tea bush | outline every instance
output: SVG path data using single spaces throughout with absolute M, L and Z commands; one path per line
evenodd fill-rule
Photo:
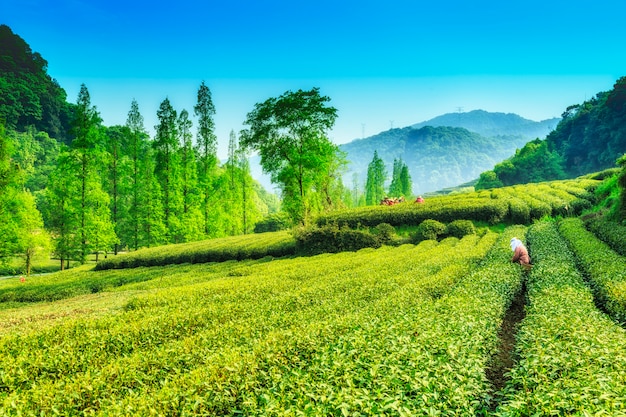
M 616 253 L 612 249 L 586 229 L 581 219 L 575 218 L 568 218 L 559 223 L 559 230 L 578 259 L 581 267 L 587 275 L 590 283 L 601 304 L 613 318 L 622 322 L 626 322 L 626 276 L 626 258 Z
M 594 216 L 585 220 L 585 226 L 600 239 L 610 246 L 615 251 L 624 256 L 626 256 L 626 226 L 620 224 L 614 221 L 607 220 L 606 218 L 599 216 Z
M 455 220 L 447 225 L 445 231 L 446 235 L 455 237 L 460 238 L 467 235 L 477 233 L 474 224 L 469 220 Z
M 307 255 L 315 255 L 323 253 L 334 253 L 346 251 L 354 251 L 365 248 L 376 248 L 381 246 L 381 241 L 367 230 L 356 230 L 329 225 L 330 226 L 304 228 L 297 231 L 295 235 L 297 253 Z
M 51 325 L 6 329 L 0 340 L 0 353 L 3 358 L 0 397 L 0 415 L 60 414 L 65 415 L 235 415 L 234 410 L 244 415 L 291 415 L 305 409 L 311 414 L 398 413 L 419 414 L 431 407 L 467 410 L 476 408 L 474 396 L 484 385 L 481 368 L 474 358 L 482 357 L 484 346 L 480 339 L 464 350 L 469 331 L 475 335 L 480 314 L 468 322 L 468 314 L 454 314 L 449 322 L 436 319 L 465 296 L 446 300 L 446 293 L 475 286 L 460 283 L 494 246 L 497 235 L 490 232 L 481 238 L 477 236 L 411 245 L 261 262 L 185 266 L 186 276 L 132 283 L 125 308 L 112 310 L 109 314 L 73 315 Z M 106 273 L 138 274 L 139 269 Z M 445 344 L 445 337 L 455 337 L 453 344 Z M 148 290 L 138 293 L 139 284 Z M 428 365 L 416 369 L 415 363 Z
M 439 236 L 443 235 L 446 230 L 446 225 L 436 220 L 428 219 L 420 223 L 415 232 L 411 235 L 411 239 L 414 243 L 418 243 L 424 240 L 436 240 Z
M 505 221 L 511 223 L 526 224 L 546 216 L 563 216 L 578 215 L 584 210 L 590 208 L 595 198 L 591 191 L 600 181 L 587 179 L 556 181 L 543 183 L 519 185 L 495 189 L 490 191 L 486 190 L 427 198 L 422 205 L 409 202 L 390 206 L 372 206 L 335 211 L 321 215 L 315 220 L 318 226 L 333 224 L 355 228 L 362 226 L 373 227 L 381 223 L 388 223 L 393 226 L 416 225 L 428 219 L 446 223 L 462 219 L 493 224 Z

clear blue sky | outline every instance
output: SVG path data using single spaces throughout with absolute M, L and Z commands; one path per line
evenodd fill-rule
M 67 0 L 0 0 L 0 23 L 6 24 L 49 62 L 48 72 L 68 93 L 68 100 L 75 103 L 81 82 L 85 84 L 106 125 L 124 124 L 133 98 L 137 99 L 149 132 L 157 122 L 156 109 L 167 96 L 177 110 L 193 112 L 198 86 L 204 80 L 211 89 L 217 112 L 215 119 L 221 157 L 225 155 L 230 129 L 238 131 L 254 104 L 291 90 L 319 87 L 338 110 L 338 122 L 329 137 L 340 144 L 394 127 L 404 127 L 445 113 L 478 109 L 517 114 L 536 121 L 559 116 L 568 105 L 578 103 L 612 87 L 616 79 L 626 74 L 626 0 L 569 1 L 531 0 L 520 1 L 486 0 L 378 1 L 362 0 L 270 1 L 234 0 L 212 1 L 186 0 L 171 1 Z

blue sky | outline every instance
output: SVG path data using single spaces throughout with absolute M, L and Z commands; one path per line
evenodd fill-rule
M 156 111 L 162 99 L 169 98 L 176 109 L 192 112 L 198 87 L 203 80 L 210 86 L 217 112 L 215 117 L 220 156 L 224 156 L 230 130 L 238 131 L 254 104 L 291 90 L 319 87 L 338 110 L 338 120 L 329 137 L 340 144 L 394 127 L 404 127 L 445 113 L 478 109 L 517 114 L 536 121 L 559 116 L 568 105 L 578 103 L 612 87 L 616 79 L 626 74 L 626 31 L 622 20 L 626 12 L 625 0 L 591 1 L 450 1 L 360 1 L 320 0 L 307 2 L 231 0 L 221 1 L 180 0 L 167 2 L 120 0 L 0 0 L 0 23 L 8 25 L 49 62 L 48 72 L 68 93 L 68 100 L 75 103 L 81 83 L 85 83 L 106 125 L 124 124 L 133 98 L 137 100 L 149 132 L 157 122 Z

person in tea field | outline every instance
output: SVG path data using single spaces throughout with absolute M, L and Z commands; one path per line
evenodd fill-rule
M 531 268 L 530 259 L 527 249 L 519 238 L 513 237 L 510 242 L 511 249 L 514 253 L 513 257 L 511 262 L 517 262 L 521 265 L 527 270 Z

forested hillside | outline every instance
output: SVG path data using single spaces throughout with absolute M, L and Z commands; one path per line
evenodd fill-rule
M 616 166 L 617 158 L 626 153 L 626 77 L 621 77 L 615 84 L 612 90 L 598 93 L 595 97 L 581 104 L 569 106 L 562 115 L 562 119 L 555 129 L 543 140 L 536 140 L 528 143 L 512 157 L 495 166 L 493 170 L 482 173 L 476 188 L 488 188 L 522 183 L 530 181 L 542 181 L 576 176 Z
M 66 92 L 60 87 L 58 83 L 47 74 L 47 62 L 38 52 L 33 52 L 28 44 L 20 37 L 12 32 L 8 26 L 0 24 L 0 120 L 4 121 L 7 128 L 22 131 L 29 127 L 46 133 L 50 136 L 69 144 L 70 117 L 72 105 L 66 102 Z
M 481 172 L 513 154 L 516 148 L 526 142 L 526 138 L 519 137 L 506 139 L 498 138 L 488 138 L 462 128 L 450 127 L 426 127 L 420 128 L 409 127 L 398 129 L 391 129 L 369 138 L 354 141 L 339 147 L 347 153 L 348 169 L 344 182 L 351 183 L 352 175 L 356 174 L 360 183 L 365 184 L 368 165 L 376 151 L 387 167 L 387 172 L 392 172 L 394 158 L 402 159 L 409 168 L 415 194 L 423 193 L 461 184 L 476 178 Z

